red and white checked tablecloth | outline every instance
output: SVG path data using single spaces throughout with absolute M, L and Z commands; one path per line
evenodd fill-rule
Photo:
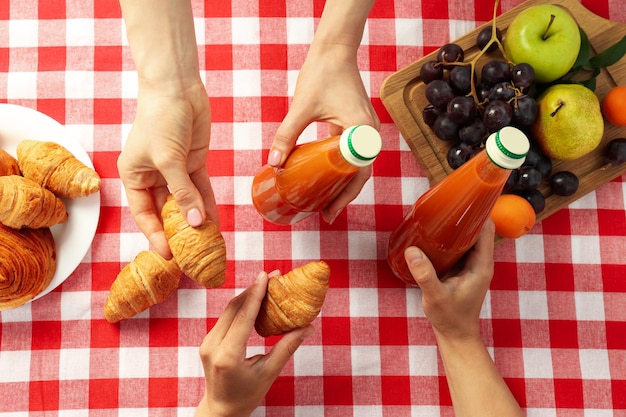
M 234 294 L 251 284 L 260 270 L 289 269 L 310 260 L 326 259 L 332 269 L 331 287 L 314 335 L 296 352 L 254 416 L 452 416 L 451 403 L 432 331 L 423 313 L 417 288 L 407 288 L 391 275 L 384 260 L 387 235 L 429 183 L 380 101 L 379 88 L 387 76 L 450 40 L 462 35 L 492 17 L 492 0 L 377 0 L 368 22 L 359 55 L 363 78 L 382 123 L 384 150 L 374 166 L 374 174 L 356 201 L 330 227 L 315 216 L 289 229 L 264 223 L 253 209 L 249 195 L 252 176 L 266 158 L 274 132 L 287 111 L 296 78 L 323 7 L 323 0 L 193 1 L 202 73 L 212 100 L 213 124 L 209 169 L 217 197 L 228 254 L 227 282 L 221 289 L 205 290 L 186 279 L 171 299 L 115 326 L 103 320 L 103 302 L 119 269 L 149 244 L 131 219 L 115 163 L 133 119 L 137 84 L 118 3 L 112 0 L 0 0 L 0 101 L 34 108 L 58 120 L 88 152 L 102 178 L 100 222 L 90 251 L 74 273 L 57 290 L 23 307 L 0 313 L 0 417 L 48 416 L 192 416 L 204 387 L 197 347 Z M 626 416 L 626 183 L 623 175 L 538 224 L 525 238 L 500 244 L 496 250 L 496 273 L 482 312 L 483 335 L 496 363 L 519 402 L 532 417 L 574 416 L 587 417 Z M 626 23 L 625 0 L 583 0 L 583 4 L 600 16 Z M 264 352 L 275 342 L 252 335 L 249 354 Z M 326 136 L 326 128 L 313 126 L 305 132 L 306 140 Z M 501 0 L 501 10 L 508 10 L 522 0 Z

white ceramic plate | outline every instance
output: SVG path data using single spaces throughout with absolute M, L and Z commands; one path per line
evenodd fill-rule
M 56 244 L 57 261 L 57 267 L 55 275 L 47 288 L 32 300 L 36 300 L 52 291 L 68 278 L 81 262 L 90 247 L 94 237 L 100 214 L 100 192 L 85 197 L 76 199 L 63 199 L 68 213 L 68 222 L 50 228 Z M 67 137 L 64 127 L 51 117 L 32 109 L 16 105 L 0 103 L 0 147 L 15 157 L 17 145 L 24 139 L 28 139 L 57 142 L 70 151 L 75 157 L 88 166 L 93 168 L 93 164 L 87 153 L 77 141 L 71 140 Z

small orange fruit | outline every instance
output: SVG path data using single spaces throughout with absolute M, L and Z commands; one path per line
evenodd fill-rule
M 513 194 L 502 194 L 497 200 L 490 214 L 495 225 L 496 233 L 502 237 L 506 238 L 515 239 L 525 234 L 534 226 L 536 219 L 536 215 L 532 206 L 527 200 L 520 196 Z
M 607 121 L 618 126 L 626 126 L 626 86 L 616 86 L 609 91 L 602 103 L 602 111 Z

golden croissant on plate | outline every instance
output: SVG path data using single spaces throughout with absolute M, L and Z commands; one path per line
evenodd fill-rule
M 21 306 L 45 290 L 52 280 L 56 271 L 57 264 L 55 243 L 51 232 L 49 228 L 31 229 L 14 229 L 0 224 L 0 310 L 9 309 Z
M 104 315 L 107 321 L 113 323 L 133 316 L 166 299 L 178 288 L 180 277 L 182 273 L 174 260 L 166 260 L 153 250 L 146 250 L 140 252 L 134 259 L 122 269 L 111 286 L 110 291 L 104 306 Z
M 30 179 L 17 175 L 0 176 L 0 223 L 10 227 L 18 229 L 23 227 L 34 228 L 50 227 L 67 221 L 68 217 L 65 204 L 50 191 Z
M 0 176 L 13 175 L 19 175 L 21 174 L 17 160 L 11 155 L 2 149 L 0 149 Z
M 200 227 L 191 227 L 182 215 L 175 200 L 170 194 L 161 211 L 163 221 L 164 231 L 174 258 L 184 274 L 207 288 L 215 288 L 220 286 L 225 282 L 226 259 L 226 248 L 224 239 L 218 228 L 209 218 Z
M 95 170 L 85 165 L 63 146 L 54 142 L 31 140 L 24 140 L 17 145 L 17 159 L 22 175 L 31 179 L 50 190 L 59 197 L 72 198 L 84 197 L 97 192 L 100 188 L 100 178 Z
M 307 326 L 316 318 L 321 310 L 329 285 L 330 267 L 323 261 L 309 263 L 294 269 L 286 274 L 269 278 L 268 288 L 255 323 L 255 328 L 258 334 L 263 337 L 282 334 L 294 329 Z

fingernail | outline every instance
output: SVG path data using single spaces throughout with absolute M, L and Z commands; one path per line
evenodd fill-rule
M 271 151 L 268 157 L 268 164 L 272 166 L 279 166 L 281 162 L 282 158 L 282 154 L 281 152 L 277 150 L 272 150 L 274 151 Z
M 187 212 L 187 221 L 192 227 L 196 227 L 201 225 L 203 221 L 203 219 L 201 214 L 199 210 L 195 208 L 192 209 Z
M 342 210 L 343 209 L 338 209 L 340 210 L 337 210 L 332 218 L 330 219 L 329 224 L 332 225 L 338 216 L 341 214 Z
M 422 251 L 415 247 L 409 247 L 405 252 L 405 258 L 408 264 L 410 265 L 414 265 L 418 263 L 423 259 L 423 255 Z
M 259 273 L 255 281 L 256 283 L 260 283 L 268 275 L 264 272 L 260 272 L 262 273 Z

